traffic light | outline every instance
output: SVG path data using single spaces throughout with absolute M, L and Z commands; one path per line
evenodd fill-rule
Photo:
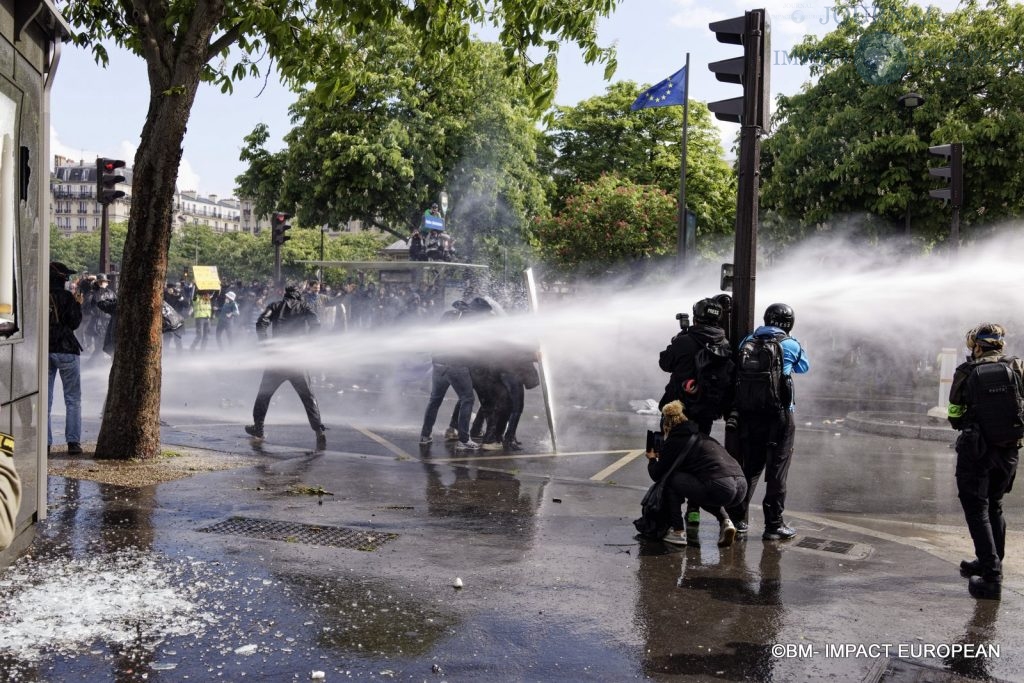
M 115 189 L 117 184 L 125 182 L 125 176 L 114 173 L 117 169 L 125 167 L 125 161 L 103 158 L 97 158 L 96 163 L 97 187 L 96 198 L 99 203 L 105 206 L 120 198 L 125 196 L 125 192 Z
M 953 143 L 929 147 L 928 154 L 941 157 L 949 162 L 948 166 L 929 168 L 929 175 L 944 178 L 948 184 L 945 188 L 929 190 L 929 195 L 933 198 L 941 200 L 949 200 L 953 208 L 961 208 L 963 201 L 963 143 Z
M 732 291 L 734 279 L 734 265 L 731 263 L 723 263 L 721 267 L 720 288 L 722 292 Z
M 290 236 L 285 233 L 292 227 L 288 222 L 289 214 L 282 212 L 275 212 L 272 216 L 272 244 L 276 246 L 280 246 L 290 239 Z
M 719 81 L 740 84 L 743 88 L 743 96 L 709 103 L 708 108 L 720 120 L 766 128 L 770 109 L 769 65 L 770 45 L 770 21 L 764 9 L 747 11 L 744 16 L 731 18 L 710 23 L 709 28 L 715 32 L 718 42 L 744 46 L 744 56 L 709 63 L 709 68 Z

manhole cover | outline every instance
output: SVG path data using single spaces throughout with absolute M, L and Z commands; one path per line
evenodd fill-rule
M 246 536 L 256 538 L 314 545 L 338 547 L 372 552 L 385 543 L 398 538 L 398 534 L 325 526 L 239 517 L 232 517 L 226 520 L 198 530 L 199 532 Z
M 871 554 L 872 548 L 866 544 L 845 542 L 832 539 L 804 536 L 793 547 L 801 550 L 808 551 L 828 556 L 842 556 L 847 559 L 863 560 Z

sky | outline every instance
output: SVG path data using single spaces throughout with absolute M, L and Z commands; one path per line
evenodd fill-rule
M 707 23 L 740 15 L 751 8 L 766 8 L 771 21 L 773 55 L 770 79 L 772 95 L 796 93 L 811 78 L 807 67 L 789 63 L 785 53 L 806 34 L 823 35 L 837 25 L 829 0 L 766 0 L 753 6 L 737 0 L 622 0 L 613 15 L 599 22 L 598 33 L 600 43 L 617 47 L 618 67 L 612 81 L 630 80 L 643 84 L 655 84 L 680 69 L 690 53 L 689 99 L 707 102 L 740 96 L 740 86 L 716 81 L 706 64 L 742 55 L 739 46 L 718 43 Z M 109 66 L 105 69 L 96 65 L 88 51 L 65 45 L 52 90 L 51 153 L 90 162 L 98 156 L 125 159 L 131 166 L 148 107 L 148 87 L 143 60 L 111 45 Z M 202 195 L 234 196 L 234 178 L 246 169 L 239 159 L 244 137 L 259 123 L 266 123 L 270 132 L 269 149 L 281 149 L 283 137 L 291 128 L 287 110 L 295 97 L 271 75 L 267 80 L 248 79 L 237 84 L 233 94 L 222 94 L 218 88 L 202 84 L 193 109 L 185 139 L 178 188 L 197 191 Z M 559 85 L 555 103 L 568 106 L 604 93 L 609 84 L 603 77 L 603 65 L 585 65 L 576 46 L 566 43 L 559 54 Z M 724 149 L 728 153 L 739 126 L 720 122 Z M 939 0 L 932 3 L 945 10 L 953 9 L 956 0 Z

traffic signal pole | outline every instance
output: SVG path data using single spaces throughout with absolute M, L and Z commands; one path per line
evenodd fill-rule
M 742 84 L 744 92 L 742 97 L 709 103 L 709 109 L 718 119 L 740 123 L 741 128 L 738 167 L 738 187 L 733 268 L 733 301 L 730 337 L 736 343 L 754 330 L 754 318 L 760 173 L 760 135 L 767 126 L 770 110 L 769 66 L 767 57 L 770 52 L 770 22 L 764 9 L 746 11 L 745 16 L 714 22 L 709 25 L 720 43 L 743 45 L 744 57 L 719 61 L 708 65 L 719 81 Z

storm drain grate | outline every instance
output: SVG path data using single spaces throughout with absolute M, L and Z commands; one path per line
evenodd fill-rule
M 201 532 L 234 535 L 312 545 L 339 547 L 363 551 L 374 551 L 387 542 L 398 538 L 398 534 L 316 525 L 239 517 L 232 517 L 226 520 L 198 530 Z
M 856 544 L 812 537 L 804 537 L 796 544 L 798 547 L 840 554 L 849 554 L 851 550 L 855 547 Z

